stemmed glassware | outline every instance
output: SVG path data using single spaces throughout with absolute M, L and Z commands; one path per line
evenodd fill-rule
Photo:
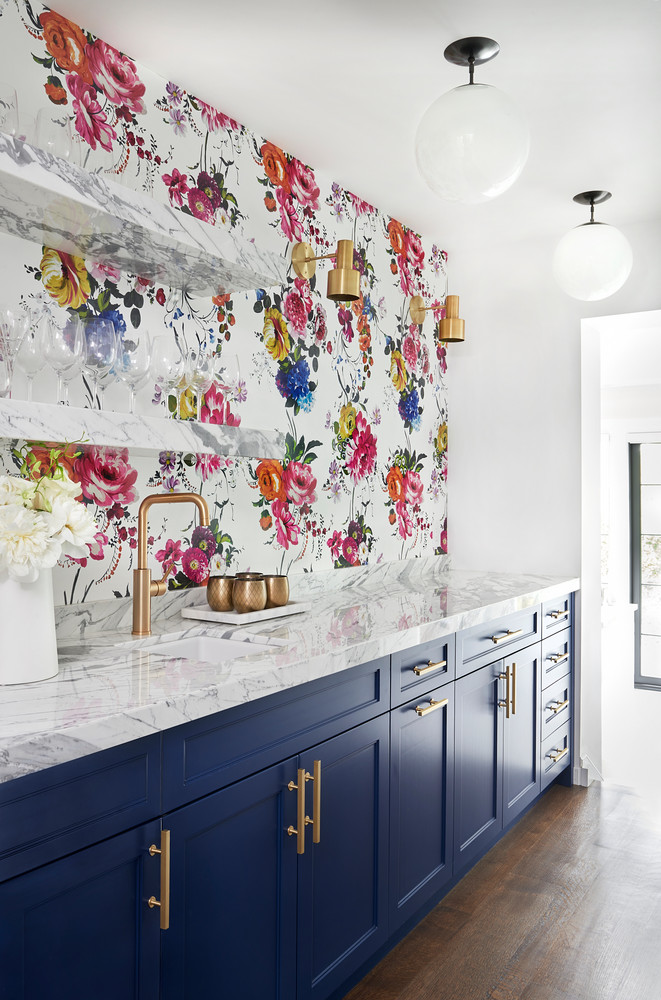
M 192 385 L 196 394 L 196 419 L 201 422 L 202 397 L 209 389 L 214 381 L 215 373 L 213 349 L 205 343 L 200 345 L 191 352 L 192 372 Z
M 157 335 L 154 339 L 152 347 L 152 364 L 151 369 L 156 383 L 160 388 L 165 398 L 167 408 L 167 397 L 176 392 L 176 388 L 183 375 L 185 367 L 185 359 L 178 343 L 170 332 Z M 172 417 L 176 417 L 173 412 Z
M 9 84 L 0 83 L 0 131 L 13 136 L 17 134 L 18 128 L 18 110 L 16 92 Z
M 26 400 L 32 402 L 32 392 L 34 376 L 44 368 L 46 360 L 44 352 L 44 347 L 48 334 L 49 325 L 53 322 L 48 310 L 36 308 L 29 315 L 27 328 L 18 348 L 16 356 L 16 363 L 25 373 L 27 384 Z
M 26 314 L 20 315 L 7 306 L 0 305 L 0 357 L 6 369 L 8 380 L 7 395 L 11 398 L 12 381 L 16 356 L 27 328 L 28 318 Z
M 118 345 L 118 340 L 114 325 L 111 320 L 97 317 L 85 324 L 85 337 L 84 368 L 91 380 L 93 389 L 92 402 L 98 400 L 99 409 L 103 409 L 103 403 L 102 394 L 108 384 L 116 378 L 113 369 L 117 361 Z M 103 379 L 108 377 L 112 373 L 112 377 L 103 383 Z
M 35 127 L 35 139 L 37 146 L 53 155 L 66 160 L 73 160 L 73 148 L 71 126 L 67 117 L 59 116 L 48 108 L 42 108 L 37 112 Z
M 57 400 L 58 404 L 68 405 L 69 382 L 82 370 L 84 358 L 84 330 L 83 323 L 79 317 L 69 318 L 63 327 L 53 321 L 48 325 L 44 347 L 44 353 L 46 360 L 57 374 Z
M 118 368 L 119 377 L 130 387 L 130 413 L 135 414 L 135 398 L 137 389 L 144 385 L 150 373 L 152 358 L 152 342 L 148 334 L 135 332 L 125 337 L 121 346 Z
M 214 378 L 217 385 L 223 396 L 224 402 L 228 403 L 235 398 L 239 388 L 240 378 L 240 371 L 238 355 L 223 351 L 214 355 Z

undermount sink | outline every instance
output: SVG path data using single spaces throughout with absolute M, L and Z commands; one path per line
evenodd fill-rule
M 182 657 L 215 663 L 216 662 L 268 651 L 272 651 L 276 648 L 269 644 L 236 640 L 206 635 L 199 635 L 157 643 L 148 647 L 150 652 L 154 654 L 175 657 Z

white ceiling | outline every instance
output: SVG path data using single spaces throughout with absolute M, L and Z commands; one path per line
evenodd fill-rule
M 556 240 L 569 228 L 587 220 L 587 211 L 572 203 L 573 194 L 586 189 L 609 189 L 614 198 L 597 210 L 597 218 L 620 226 L 661 218 L 661 0 L 417 0 L 337 0 L 333 4 L 310 0 L 136 0 L 54 0 L 53 7 L 128 53 L 139 62 L 233 116 L 392 215 L 455 252 L 478 243 L 495 247 L 503 240 L 536 238 Z M 476 80 L 499 87 L 517 101 L 531 124 L 531 155 L 522 177 L 507 193 L 487 204 L 468 207 L 439 201 L 426 187 L 416 170 L 413 148 L 416 125 L 429 104 L 442 93 L 467 81 L 466 72 L 444 61 L 442 52 L 451 41 L 472 34 L 497 39 L 502 49 L 495 61 L 476 70 Z

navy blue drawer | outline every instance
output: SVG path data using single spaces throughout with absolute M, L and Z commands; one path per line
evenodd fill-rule
M 548 638 L 542 640 L 542 690 L 567 674 L 572 672 L 573 663 L 572 646 L 572 629 L 566 629 Z
M 571 762 L 571 721 L 569 720 L 542 741 L 541 756 L 541 786 L 542 792 Z
M 570 593 L 557 598 L 542 603 L 542 635 L 546 636 L 571 625 L 573 616 L 572 599 L 572 594 Z
M 154 818 L 160 814 L 160 735 L 155 735 L 0 784 L 0 881 L 14 876 Z
M 464 630 L 458 633 L 456 639 L 456 677 L 461 677 L 484 665 L 529 645 L 539 639 L 540 625 L 540 610 L 538 605 Z
M 542 701 L 542 723 L 541 734 L 544 739 L 572 717 L 572 675 L 568 674 L 547 687 L 543 692 Z
M 424 691 L 454 679 L 455 673 L 455 635 L 451 634 L 391 655 L 391 704 L 397 706 Z
M 212 792 L 389 710 L 389 657 L 383 657 L 353 668 L 205 718 L 167 731 L 163 735 L 163 809 L 169 810 Z

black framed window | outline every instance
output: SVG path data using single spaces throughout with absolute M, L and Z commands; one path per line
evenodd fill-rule
M 635 628 L 635 668 L 634 683 L 636 687 L 661 690 L 661 442 L 629 444 L 630 504 L 631 601 L 638 606 L 634 616 Z

